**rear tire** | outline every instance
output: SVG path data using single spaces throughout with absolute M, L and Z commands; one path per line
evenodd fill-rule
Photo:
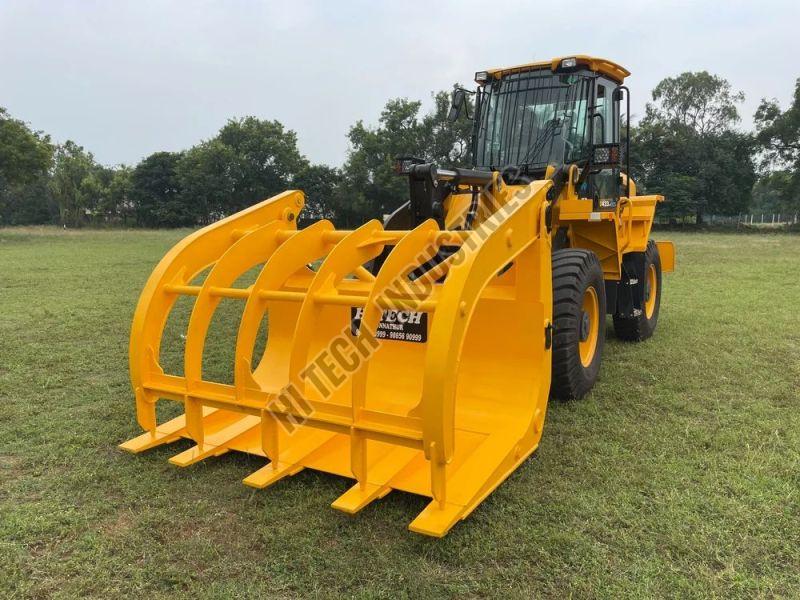
M 553 309 L 553 332 L 551 397 L 564 400 L 581 398 L 592 388 L 598 376 L 605 339 L 606 321 L 606 303 L 603 273 L 598 257 L 591 251 L 579 249 L 563 249 L 552 253 Z
M 618 338 L 627 341 L 643 341 L 652 336 L 656 328 L 659 314 L 662 283 L 662 275 L 660 259 L 657 246 L 654 241 L 650 240 L 644 253 L 636 253 L 640 257 L 644 254 L 644 272 L 638 274 L 640 278 L 640 284 L 644 286 L 643 295 L 643 305 L 639 313 L 632 317 L 623 317 L 615 314 L 613 319 L 615 333 Z

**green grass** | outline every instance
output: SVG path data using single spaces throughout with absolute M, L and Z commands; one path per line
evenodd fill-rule
M 427 500 L 396 491 L 352 519 L 328 507 L 350 485 L 350 480 L 306 471 L 267 490 L 254 491 L 240 482 L 264 460 L 234 453 L 179 470 L 165 459 L 190 446 L 186 441 L 133 457 L 115 446 L 138 433 L 127 372 L 127 340 L 132 313 L 140 290 L 153 265 L 184 232 L 0 230 L 0 597 L 153 596 L 219 597 L 240 596 L 553 596 L 769 596 L 798 597 L 800 588 L 800 237 L 787 235 L 668 234 L 678 245 L 678 272 L 666 276 L 659 329 L 654 339 L 641 344 L 620 344 L 610 332 L 600 382 L 584 401 L 551 405 L 540 450 L 442 541 L 413 534 L 405 529 Z M 212 376 L 227 376 L 231 354 L 219 349 L 208 364 Z M 172 323 L 164 361 L 178 364 L 179 329 Z M 223 340 L 224 319 L 213 339 Z

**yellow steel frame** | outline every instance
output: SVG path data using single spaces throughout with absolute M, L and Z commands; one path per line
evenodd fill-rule
M 495 175 L 486 209 L 472 231 L 441 230 L 432 219 L 409 231 L 389 231 L 373 220 L 352 231 L 338 231 L 326 220 L 297 231 L 296 222 L 305 200 L 301 191 L 286 192 L 191 234 L 168 252 L 148 279 L 135 311 L 130 340 L 130 369 L 138 422 L 146 432 L 120 446 L 135 453 L 185 437 L 196 444 L 169 460 L 180 467 L 233 450 L 265 457 L 270 461 L 243 481 L 260 489 L 307 467 L 353 478 L 356 484 L 333 503 L 333 507 L 351 514 L 395 489 L 431 497 L 433 501 L 409 524 L 412 531 L 439 537 L 466 516 L 539 446 L 550 387 L 551 353 L 547 336 L 552 317 L 551 251 L 554 232 L 566 226 L 570 246 L 592 249 L 599 257 L 607 280 L 620 279 L 622 255 L 645 250 L 659 196 L 637 196 L 631 181 L 632 197 L 622 199 L 614 210 L 595 212 L 568 182 L 553 207 L 551 228 L 547 228 L 549 178 L 523 186 L 507 186 Z M 210 322 L 223 297 L 244 301 L 235 348 L 234 383 L 230 385 L 205 379 L 201 365 Z M 186 333 L 183 376 L 166 374 L 159 363 L 161 339 L 167 318 L 178 296 L 196 297 Z M 428 314 L 430 325 L 426 344 L 380 340 L 376 331 L 386 309 Z M 409 288 L 409 274 L 435 254 L 443 244 L 460 246 L 457 252 Z M 156 402 L 162 398 L 183 403 L 184 414 L 163 424 L 156 423 Z M 458 193 L 447 199 L 447 227 L 459 224 L 470 204 Z M 257 331 L 268 314 L 268 341 L 261 359 L 254 360 Z M 665 271 L 674 268 L 674 249 L 670 242 L 658 242 Z M 233 287 L 240 275 L 263 263 L 255 282 L 247 288 Z M 387 247 L 392 250 L 375 276 L 363 267 Z M 364 308 L 359 330 L 350 332 L 352 307 Z M 327 387 L 309 375 L 316 366 L 327 374 Z M 191 283 L 208 268 L 203 284 Z
M 157 266 L 144 288 L 134 316 L 130 345 L 130 368 L 138 421 L 145 433 L 121 445 L 136 453 L 183 437 L 192 439 L 196 445 L 169 460 L 180 467 L 235 449 L 268 458 L 270 462 L 243 481 L 261 489 L 306 467 L 355 478 L 355 485 L 332 504 L 336 508 L 352 514 L 395 488 L 433 498 L 429 505 L 409 526 L 414 531 L 440 537 L 467 515 L 539 445 L 550 383 L 550 352 L 544 336 L 552 314 L 550 237 L 543 220 L 551 181 L 538 181 L 507 195 L 501 207 L 471 232 L 441 231 L 431 220 L 410 231 L 387 231 L 375 220 L 352 231 L 337 231 L 325 220 L 298 231 L 294 223 L 304 201 L 301 191 L 286 192 L 192 234 L 173 248 Z M 235 349 L 234 385 L 228 385 L 203 378 L 202 354 L 211 319 L 222 297 L 245 301 Z M 169 312 L 180 295 L 196 297 L 186 334 L 184 376 L 166 374 L 159 364 L 161 338 Z M 381 312 L 388 309 L 423 311 L 430 316 L 428 343 L 374 342 Z M 305 377 L 308 366 L 335 345 L 350 360 L 371 343 L 377 347 L 335 388 L 324 394 Z M 460 249 L 427 278 L 427 284 L 411 294 L 394 285 L 444 245 L 460 244 Z M 160 398 L 182 402 L 185 415 L 159 425 L 154 407 Z M 267 346 L 258 365 L 253 362 L 256 333 L 265 313 L 269 313 Z M 375 277 L 362 266 L 388 246 L 393 249 Z M 255 283 L 247 288 L 232 287 L 241 274 L 264 263 Z M 358 335 L 348 335 L 351 308 L 365 307 Z M 303 411 L 294 403 L 280 401 L 289 389 L 302 399 Z M 202 285 L 190 283 L 210 266 Z M 321 259 L 315 272 L 306 265 Z

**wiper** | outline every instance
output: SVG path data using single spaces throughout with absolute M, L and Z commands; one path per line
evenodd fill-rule
M 554 119 L 549 121 L 545 128 L 537 137 L 529 148 L 526 154 L 520 162 L 520 165 L 527 165 L 529 160 L 532 156 L 536 156 L 540 153 L 544 146 L 551 138 L 555 136 L 556 128 L 561 126 L 561 122 Z

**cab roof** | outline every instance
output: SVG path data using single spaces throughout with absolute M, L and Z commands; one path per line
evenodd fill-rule
M 538 70 L 549 68 L 554 73 L 564 59 L 572 58 L 576 59 L 577 65 L 582 66 L 591 71 L 602 73 L 618 83 L 622 84 L 625 78 L 631 73 L 626 69 L 618 64 L 606 59 L 584 55 L 572 55 L 553 58 L 548 61 L 541 61 L 510 67 L 487 69 L 488 76 L 498 79 L 508 74 Z

